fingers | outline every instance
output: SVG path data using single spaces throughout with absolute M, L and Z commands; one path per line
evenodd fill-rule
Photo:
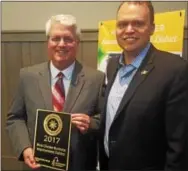
M 88 129 L 90 124 L 90 117 L 88 115 L 84 114 L 72 114 L 71 117 L 72 117 L 71 120 L 72 118 L 72 123 L 83 133 L 87 132 Z
M 85 134 L 87 132 L 88 128 L 77 126 L 79 127 L 77 127 L 82 134 Z
M 35 169 L 40 167 L 40 165 L 36 163 L 33 153 L 33 152 L 32 148 L 29 148 L 25 149 L 23 153 L 24 159 L 25 164 L 29 166 L 30 168 Z
M 88 115 L 84 114 L 72 114 L 71 117 L 72 117 L 72 121 L 78 121 L 84 124 L 85 123 L 86 124 L 90 124 L 90 117 Z
M 75 120 L 73 121 L 72 122 L 72 123 L 79 127 L 83 127 L 83 129 L 86 128 L 88 129 L 89 128 L 89 124 L 81 121 Z
M 35 169 L 40 167 L 40 165 L 36 163 L 34 159 L 30 157 L 27 157 L 25 160 L 25 164 L 27 164 L 30 168 Z

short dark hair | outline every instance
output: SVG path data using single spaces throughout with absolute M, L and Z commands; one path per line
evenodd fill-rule
M 121 3 L 118 8 L 117 12 L 118 14 L 118 12 L 124 3 L 140 5 L 146 5 L 148 7 L 150 14 L 150 22 L 153 23 L 154 23 L 154 9 L 152 4 L 151 1 L 125 1 L 121 2 Z

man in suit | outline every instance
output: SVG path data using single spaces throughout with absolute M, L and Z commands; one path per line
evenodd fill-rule
M 101 134 L 102 139 L 100 145 L 100 164 L 101 170 L 181 170 L 185 169 L 185 150 L 188 108 L 188 65 L 180 56 L 166 52 L 158 50 L 150 43 L 150 37 L 153 33 L 155 28 L 154 19 L 154 11 L 151 2 L 147 1 L 129 1 L 121 3 L 118 9 L 117 14 L 116 32 L 117 42 L 124 51 L 119 57 L 110 59 L 107 68 L 107 72 L 108 84 L 106 90 L 105 98 L 104 117 L 101 118 Z
M 7 130 L 17 156 L 20 160 L 24 160 L 25 164 L 34 169 L 38 169 L 36 168 L 47 170 L 44 168 L 38 168 L 41 166 L 36 163 L 33 153 L 32 144 L 33 146 L 35 118 L 37 109 L 43 109 L 59 111 L 63 111 L 71 114 L 72 120 L 71 146 L 70 151 L 69 170 L 73 171 L 84 170 L 95 170 L 97 162 L 97 145 L 95 136 L 96 129 L 98 129 L 100 116 L 100 112 L 99 108 L 104 76 L 104 74 L 89 67 L 83 65 L 75 59 L 78 48 L 80 39 L 80 31 L 76 23 L 76 19 L 71 15 L 57 15 L 51 17 L 46 24 L 46 33 L 48 40 L 48 55 L 50 60 L 44 63 L 21 69 L 20 76 L 20 80 L 17 93 L 12 102 L 7 119 Z M 62 87 L 53 94 L 59 73 L 63 75 L 63 80 L 59 81 Z M 57 92 L 64 88 L 64 97 L 57 96 Z

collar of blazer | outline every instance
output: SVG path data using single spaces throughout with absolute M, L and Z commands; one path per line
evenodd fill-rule
M 84 71 L 83 67 L 77 60 L 75 63 L 75 67 L 73 72 L 73 76 L 72 77 L 71 82 L 68 93 L 67 98 L 64 105 L 64 111 L 69 112 L 70 112 L 74 105 L 80 93 L 85 82 Z M 45 105 L 47 109 L 52 110 L 53 110 L 52 102 L 51 87 L 51 79 L 49 67 L 49 62 L 45 62 L 41 67 L 41 70 L 38 72 L 40 76 L 38 78 L 40 90 L 41 90 Z
M 151 45 L 146 56 L 142 62 L 135 75 L 130 83 L 125 95 L 124 95 L 122 100 L 120 104 L 114 119 L 115 120 L 123 109 L 124 108 L 129 104 L 129 102 L 133 96 L 137 89 L 140 84 L 144 81 L 154 68 L 154 59 L 155 55 L 154 55 L 156 50 L 154 46 L 152 45 Z M 107 75 L 110 79 L 109 83 L 106 90 L 106 94 L 105 98 L 107 102 L 108 95 L 115 79 L 117 72 L 119 68 L 119 57 L 115 59 L 111 59 L 111 61 L 109 61 L 109 65 L 107 69 Z M 105 109 L 106 111 L 106 107 L 105 105 Z

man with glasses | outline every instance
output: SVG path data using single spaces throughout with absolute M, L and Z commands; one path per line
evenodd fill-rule
M 76 56 L 80 40 L 80 31 L 76 23 L 76 19 L 71 15 L 57 15 L 51 17 L 46 24 L 46 31 L 49 61 L 44 63 L 21 69 L 20 76 L 20 81 L 17 93 L 12 102 L 12 104 L 8 113 L 7 124 L 8 133 L 18 158 L 24 161 L 26 165 L 33 169 L 42 169 L 36 162 L 33 153 L 32 147 L 36 112 L 37 109 L 47 109 L 57 111 L 63 111 L 67 113 L 71 113 L 72 121 L 71 143 L 69 163 L 69 171 L 90 170 L 95 170 L 97 165 L 97 147 L 95 135 L 95 132 L 99 125 L 100 113 L 99 107 L 104 77 L 104 74 L 91 68 L 84 66 L 76 60 Z M 62 86 L 58 89 L 56 85 L 57 81 Z

